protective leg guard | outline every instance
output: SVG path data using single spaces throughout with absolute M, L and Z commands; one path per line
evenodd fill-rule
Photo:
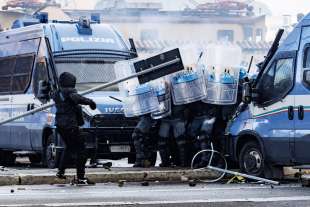
M 136 159 L 135 163 L 133 167 L 143 167 L 144 165 L 144 158 L 145 160 L 143 141 L 143 137 L 142 133 L 138 130 L 135 130 L 132 136 L 136 153 Z
M 208 136 L 207 136 L 203 134 L 199 136 L 198 137 L 199 144 L 200 146 L 200 150 L 206 150 L 211 149 L 211 142 Z M 202 153 L 200 162 L 195 165 L 194 167 L 197 168 L 203 168 L 208 166 L 210 157 L 211 156 L 211 152 L 205 152 L 203 153 Z
M 160 167 L 169 167 L 171 165 L 170 158 L 170 152 L 168 144 L 168 138 L 166 138 L 160 137 L 158 144 L 158 147 L 161 159 L 162 163 L 161 161 Z

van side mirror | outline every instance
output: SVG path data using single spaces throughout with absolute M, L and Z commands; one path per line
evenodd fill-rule
M 45 80 L 41 80 L 40 82 L 39 80 L 39 85 L 37 98 L 40 100 L 47 102 L 47 101 L 51 99 L 50 98 L 51 86 L 49 82 Z
M 243 82 L 242 95 L 242 102 L 246 104 L 250 104 L 252 101 L 252 91 L 251 84 L 249 82 L 245 82 L 244 84 Z
M 305 70 L 303 76 L 303 81 L 306 85 L 310 86 L 310 70 Z

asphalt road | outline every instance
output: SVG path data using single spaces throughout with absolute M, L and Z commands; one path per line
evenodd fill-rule
M 95 186 L 78 186 L 63 185 L 53 186 L 49 185 L 37 186 L 22 186 L 0 187 L 0 207 L 5 206 L 15 206 L 19 207 L 24 206 L 93 206 L 178 206 L 190 206 L 194 207 L 203 206 L 210 206 L 214 207 L 221 206 L 225 207 L 236 206 L 282 206 L 294 206 L 299 207 L 306 206 L 310 206 L 310 188 L 302 188 L 300 185 L 294 184 L 270 187 L 266 185 L 230 184 L 232 185 L 216 184 L 199 184 L 195 187 L 190 187 L 186 184 L 174 184 L 152 183 L 145 187 L 138 183 L 133 184 L 131 183 L 119 188 L 117 184 L 98 184 Z

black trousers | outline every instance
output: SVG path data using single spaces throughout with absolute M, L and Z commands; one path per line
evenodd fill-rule
M 67 128 L 57 127 L 57 130 L 61 137 L 65 145 L 64 151 L 63 151 L 60 162 L 59 167 L 59 172 L 64 173 L 69 163 L 72 159 L 72 157 L 76 156 L 75 163 L 77 174 L 77 178 L 79 179 L 83 179 L 85 175 L 85 166 L 87 159 L 85 144 L 84 137 L 82 137 L 80 131 L 78 127 L 72 128 Z

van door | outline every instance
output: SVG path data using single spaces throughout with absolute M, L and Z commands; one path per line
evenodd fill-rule
M 16 63 L 12 77 L 12 115 L 14 116 L 22 114 L 34 108 L 33 101 L 34 103 L 34 96 L 32 92 L 28 91 L 29 86 L 31 78 L 32 69 L 34 64 L 35 56 L 34 52 L 29 54 L 19 55 L 16 56 Z M 32 116 L 27 116 L 12 122 L 11 127 L 12 128 L 11 135 L 11 139 L 15 149 L 20 150 L 31 150 L 30 129 Z
M 261 77 L 256 87 L 259 93 L 259 99 L 257 105 L 254 110 L 254 117 L 255 119 L 254 130 L 260 133 L 264 144 L 265 152 L 265 159 L 278 164 L 290 164 L 293 151 L 292 143 L 294 143 L 294 107 L 295 97 L 289 93 L 293 88 L 294 84 L 295 52 L 277 54 L 277 55 Z
M 298 72 L 296 77 L 296 81 L 298 85 L 298 93 L 295 99 L 295 110 L 297 115 L 295 119 L 295 159 L 298 164 L 310 164 L 310 156 L 309 152 L 310 148 L 310 27 L 302 27 L 302 35 L 299 54 L 298 55 L 300 60 L 297 65 L 298 69 Z

